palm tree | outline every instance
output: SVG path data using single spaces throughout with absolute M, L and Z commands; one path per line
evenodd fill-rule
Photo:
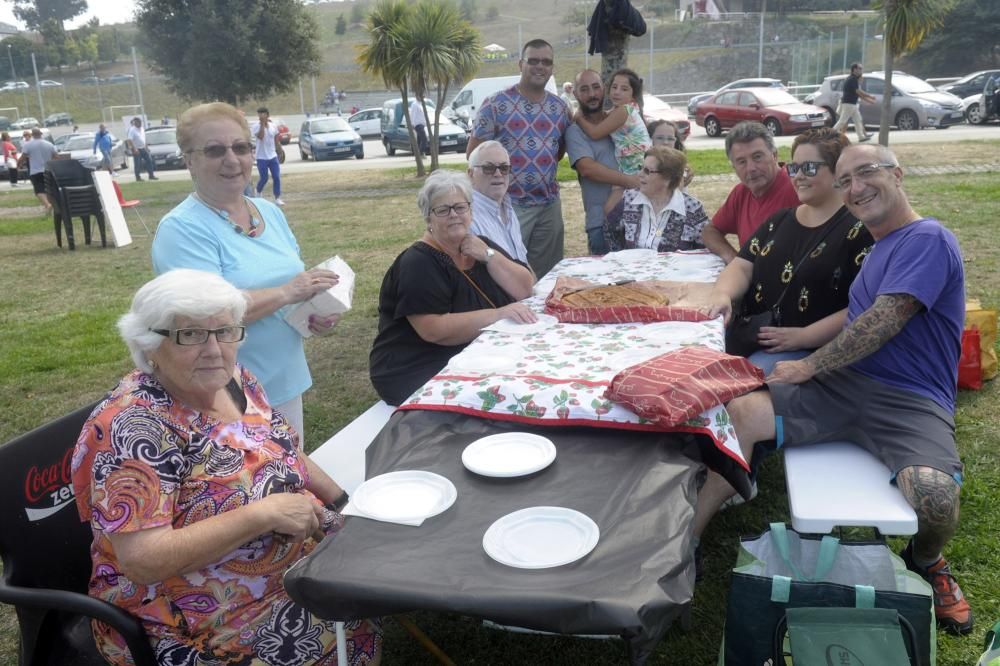
M 930 32 L 942 24 L 944 16 L 953 8 L 955 0 L 882 0 L 875 7 L 884 11 L 885 23 L 883 41 L 884 48 L 885 92 L 883 96 L 879 137 L 879 143 L 888 147 L 889 127 L 892 120 L 891 114 L 892 90 L 892 74 L 894 58 L 917 47 Z

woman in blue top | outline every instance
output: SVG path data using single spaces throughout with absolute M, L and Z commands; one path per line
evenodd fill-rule
M 251 177 L 253 158 L 249 126 L 237 109 L 225 103 L 209 103 L 190 108 L 178 120 L 177 139 L 194 182 L 195 191 L 161 220 L 152 245 L 153 268 L 158 274 L 177 268 L 192 268 L 217 273 L 248 294 L 250 302 L 245 321 L 249 326 L 237 359 L 261 381 L 271 405 L 285 415 L 302 436 L 302 393 L 312 385 L 304 353 L 302 336 L 283 320 L 282 307 L 304 301 L 338 283 L 336 273 L 321 269 L 304 270 L 297 243 L 280 208 L 266 201 L 244 197 L 243 192 Z M 327 333 L 337 322 L 338 316 L 310 318 L 310 329 L 317 334 Z

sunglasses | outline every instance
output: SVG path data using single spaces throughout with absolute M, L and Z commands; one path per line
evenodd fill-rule
M 188 152 L 200 152 L 210 159 L 219 159 L 225 156 L 227 150 L 232 150 L 233 154 L 239 157 L 249 155 L 253 149 L 253 145 L 247 141 L 237 141 L 230 146 L 219 144 L 214 144 L 198 149 L 192 149 Z
M 528 58 L 525 62 L 530 66 L 536 66 L 541 65 L 547 67 L 552 67 L 554 63 L 553 59 L 533 58 Z
M 794 177 L 801 171 L 805 176 L 812 177 L 816 176 L 819 170 L 819 168 L 826 165 L 826 163 L 821 161 L 805 161 L 801 163 L 791 162 L 786 164 L 786 171 L 790 177 Z
M 491 176 L 495 174 L 498 170 L 503 175 L 507 175 L 510 171 L 511 167 L 510 164 L 502 163 L 504 164 L 488 164 L 475 165 L 482 170 L 484 174 Z

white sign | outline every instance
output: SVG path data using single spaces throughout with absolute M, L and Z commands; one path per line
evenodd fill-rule
M 111 175 L 104 170 L 94 171 L 93 179 L 101 201 L 107 226 L 110 230 L 115 247 L 121 247 L 132 243 L 132 239 L 125 220 L 114 186 Z

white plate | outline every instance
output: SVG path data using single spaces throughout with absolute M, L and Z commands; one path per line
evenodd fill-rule
M 679 344 L 694 342 L 708 332 L 697 323 L 670 321 L 654 323 L 642 326 L 637 333 L 647 340 L 661 342 L 668 342 Z
M 631 366 L 639 364 L 669 351 L 670 350 L 654 346 L 628 349 L 617 353 L 611 356 L 607 359 L 606 365 L 617 371 L 619 371 Z
M 428 471 L 409 470 L 392 472 L 377 476 L 362 483 L 351 497 L 351 501 L 360 512 L 373 518 L 385 521 L 413 521 L 427 518 L 440 514 L 453 504 L 457 496 L 457 490 L 451 481 L 444 477 Z
M 641 248 L 632 248 L 609 253 L 604 256 L 604 260 L 613 260 L 626 263 L 633 262 L 643 261 L 655 258 L 659 255 L 656 250 Z
M 537 569 L 561 566 L 576 561 L 591 552 L 599 541 L 600 532 L 598 526 L 587 516 L 575 510 L 561 507 L 538 506 L 516 511 L 500 518 L 489 527 L 483 538 L 483 547 L 487 554 L 496 561 L 512 567 L 527 569 Z
M 491 374 L 513 370 L 522 357 L 518 349 L 506 349 L 502 351 L 496 349 L 475 351 L 467 349 L 449 360 L 447 368 L 453 373 Z
M 556 456 L 555 445 L 548 439 L 537 434 L 513 432 L 488 436 L 475 441 L 465 448 L 462 455 L 462 462 L 465 467 L 476 474 L 493 477 L 513 477 L 531 474 L 543 469 L 552 463 Z
M 485 329 L 504 333 L 523 334 L 534 333 L 548 329 L 558 323 L 558 318 L 550 315 L 542 314 L 538 314 L 538 322 L 530 323 L 519 323 L 509 318 L 500 320 L 490 325 Z

